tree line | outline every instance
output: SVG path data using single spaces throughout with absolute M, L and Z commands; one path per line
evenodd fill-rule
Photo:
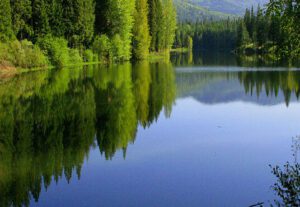
M 263 8 L 259 6 L 256 10 L 252 7 L 251 9 L 246 9 L 244 17 L 240 18 L 229 18 L 225 20 L 213 21 L 215 20 L 205 20 L 194 22 L 187 22 L 179 23 L 175 34 L 174 48 L 187 47 L 191 47 L 188 43 L 193 42 L 193 50 L 210 50 L 219 51 L 221 50 L 234 51 L 238 54 L 243 55 L 266 54 L 278 60 L 292 60 L 299 59 L 300 55 L 300 21 L 299 17 L 300 13 L 300 3 L 296 0 L 270 0 L 270 2 Z
M 20 50 L 25 53 L 32 53 L 44 60 L 40 63 L 34 64 L 31 66 L 45 65 L 47 57 L 51 63 L 55 65 L 60 61 L 63 66 L 76 60 L 66 61 L 70 58 L 69 49 L 73 49 L 71 56 L 76 56 L 84 61 L 96 61 L 100 60 L 113 61 L 120 61 L 133 59 L 146 59 L 150 52 L 160 52 L 167 51 L 171 48 L 174 38 L 174 33 L 176 26 L 176 12 L 173 4 L 173 0 L 62 0 L 2 0 L 0 3 L 0 39 L 1 43 L 0 52 L 0 61 L 8 63 L 17 66 L 23 66 L 22 61 L 14 61 L 16 50 Z M 8 52 L 12 57 L 4 55 Z M 56 51 L 60 48 L 66 51 Z M 28 57 L 28 59 L 36 59 L 34 58 Z
M 265 9 L 258 7 L 256 12 L 253 11 L 253 7 L 251 10 L 247 9 L 244 16 L 243 21 L 240 22 L 238 29 L 237 48 L 243 52 L 252 51 L 256 53 L 260 53 L 271 54 L 280 59 L 298 59 L 300 55 L 300 28 L 299 30 L 300 21 L 299 17 L 300 13 L 300 2 L 296 0 L 270 0 Z
M 236 34 L 236 20 L 227 19 L 218 21 L 209 20 L 197 21 L 194 23 L 187 23 L 179 24 L 177 29 L 175 38 L 174 47 L 185 47 L 192 48 L 196 51 L 203 50 L 211 50 L 215 51 L 226 50 L 230 50 L 235 48 Z M 192 42 L 193 46 L 189 45 L 189 42 Z M 188 41 L 189 37 L 193 40 Z

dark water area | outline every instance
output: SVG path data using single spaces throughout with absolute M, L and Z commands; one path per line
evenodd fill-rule
M 26 73 L 0 80 L 0 206 L 182 206 L 249 206 L 258 204 L 262 206 L 299 205 L 299 172 L 298 158 L 300 146 L 299 102 L 300 88 L 300 72 L 296 67 L 254 66 L 240 64 L 234 56 L 225 54 L 221 57 L 172 56 L 172 61 L 155 63 L 141 62 L 132 65 L 128 63 L 106 67 L 97 65 Z
M 191 67 L 200 66 L 218 66 L 243 67 L 243 68 L 247 67 L 251 68 L 256 67 L 268 67 L 272 69 L 281 67 L 286 68 L 300 68 L 300 60 L 289 61 L 285 60 L 276 60 L 266 55 L 254 55 L 250 56 L 242 55 L 236 55 L 230 51 L 216 51 L 208 50 L 206 51 L 198 51 L 182 53 L 176 53 L 178 52 L 171 53 L 171 60 L 174 65 L 179 66 L 187 66 Z

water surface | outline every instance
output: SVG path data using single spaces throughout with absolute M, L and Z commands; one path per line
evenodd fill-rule
M 0 80 L 0 190 L 1 206 L 197 206 L 248 206 L 261 202 L 267 207 L 276 200 L 283 202 L 273 185 L 278 181 L 269 165 L 282 167 L 288 161 L 293 165 L 297 163 L 300 105 L 298 99 L 300 92 L 300 71 L 283 67 L 263 67 L 241 66 L 231 57 L 228 62 L 217 61 L 213 64 L 204 64 L 202 59 L 199 64 L 179 64 L 178 59 L 173 59 L 173 64 L 168 62 L 151 63 L 143 62 L 132 65 L 128 63 L 107 67 L 99 66 L 35 72 L 20 75 Z

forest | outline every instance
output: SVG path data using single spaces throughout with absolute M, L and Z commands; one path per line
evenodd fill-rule
M 247 9 L 242 17 L 231 15 L 218 18 L 199 18 L 191 20 L 184 18 L 180 12 L 177 16 L 176 8 L 180 10 L 179 1 L 167 0 L 67 0 L 2 0 L 0 4 L 0 69 L 48 67 L 50 66 L 61 67 L 86 63 L 94 63 L 105 62 L 105 63 L 147 59 L 151 56 L 168 54 L 171 49 L 185 48 L 189 51 L 218 51 L 233 52 L 239 55 L 266 55 L 274 60 L 292 60 L 299 59 L 300 53 L 300 21 L 299 17 L 300 9 L 300 3 L 295 0 L 270 0 L 268 4 Z
M 197 50 L 232 51 L 239 55 L 253 55 L 257 54 L 270 56 L 276 60 L 295 60 L 300 58 L 300 17 L 300 5 L 299 1 L 293 0 L 270 0 L 270 2 L 263 7 L 259 6 L 256 8 L 246 9 L 244 16 L 241 18 L 229 18 L 217 21 L 207 19 L 194 22 L 180 22 L 176 31 L 174 46 L 176 48 L 191 48 L 190 42 L 193 42 L 193 50 Z
M 48 66 L 61 67 L 80 64 L 84 62 L 117 62 L 134 59 L 147 59 L 149 53 L 163 53 L 169 51 L 173 43 L 176 25 L 176 12 L 172 0 L 61 0 L 1 0 L 0 5 L 0 66 L 7 69 L 14 68 L 30 68 Z

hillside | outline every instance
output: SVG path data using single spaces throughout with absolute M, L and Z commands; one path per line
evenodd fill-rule
M 178 18 L 179 20 L 184 21 L 188 20 L 189 21 L 195 21 L 198 19 L 220 19 L 235 16 L 242 16 L 246 8 L 250 8 L 252 6 L 257 7 L 258 3 L 263 6 L 269 1 L 267 0 L 173 0 L 177 8 Z

